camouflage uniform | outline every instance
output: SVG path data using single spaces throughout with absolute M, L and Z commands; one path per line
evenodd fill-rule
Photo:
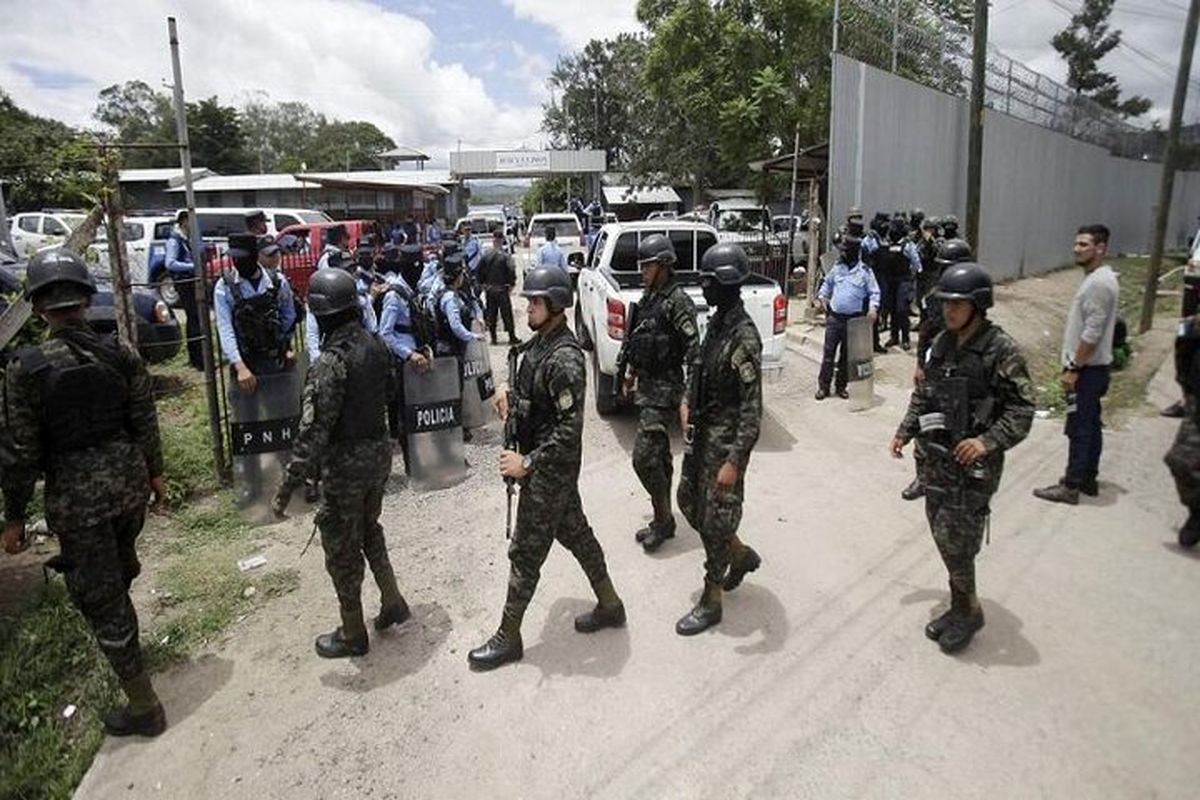
M 1025 438 L 1031 427 L 1035 405 L 1033 388 L 1024 359 L 1015 342 L 1000 327 L 984 319 L 981 329 L 965 344 L 960 346 L 954 333 L 944 330 L 933 343 L 925 370 L 926 380 L 912 393 L 909 408 L 895 436 L 906 443 L 920 434 L 919 418 L 927 413 L 947 410 L 937 406 L 938 381 L 954 377 L 967 378 L 968 428 L 963 438 L 979 437 L 989 451 L 974 467 L 963 470 L 947 452 L 937 452 L 927 440 L 920 475 L 926 494 L 926 513 L 936 545 L 949 573 L 950 586 L 956 607 L 976 593 L 974 560 L 979 551 L 989 514 L 989 500 L 998 488 L 1004 464 L 1005 452 Z
M 540 570 L 555 539 L 573 553 L 593 587 L 608 577 L 604 554 L 583 511 L 578 485 L 582 451 L 582 432 L 586 384 L 584 356 L 575 337 L 566 324 L 560 324 L 551 331 L 538 334 L 518 349 L 524 354 L 513 383 L 511 413 L 515 414 L 520 452 L 527 456 L 531 471 L 522 479 L 516 521 L 509 551 L 511 565 L 505 616 L 522 615 L 533 595 L 540 576 Z
M 1200 387 L 1200 339 L 1194 321 L 1185 319 L 1175 345 L 1176 361 L 1176 379 L 1182 388 L 1185 404 L 1185 414 L 1176 437 L 1164 460 L 1172 474 L 1180 500 L 1189 510 L 1189 518 L 1180 532 L 1180 544 L 1185 547 L 1191 547 L 1200 542 L 1200 427 L 1198 415 L 1197 392 Z
M 637 376 L 636 404 L 640 411 L 632 458 L 634 470 L 650 496 L 654 510 L 654 524 L 661 528 L 675 526 L 669 505 L 673 471 L 669 432 L 677 420 L 686 379 L 696 368 L 699 356 L 699 341 L 694 304 L 680 285 L 670 278 L 660 288 L 647 288 L 638 307 L 637 323 L 618 355 L 618 374 L 627 362 Z
M 362 624 L 361 590 L 364 555 L 380 589 L 383 609 L 405 604 L 398 591 L 380 521 L 385 486 L 391 471 L 392 445 L 388 435 L 386 408 L 396 395 L 391 356 L 383 344 L 357 324 L 343 324 L 322 340 L 320 357 L 310 369 L 304 389 L 302 417 L 284 480 L 284 490 L 299 488 L 307 479 L 320 480 L 323 486 L 322 504 L 316 515 L 327 568 L 337 594 L 345 638 L 366 637 Z
M 47 523 L 59 538 L 63 571 L 70 596 L 92 628 L 101 649 L 121 681 L 130 681 L 143 673 L 137 616 L 128 592 L 140 568 L 134 545 L 143 525 L 152 476 L 162 475 L 163 460 L 150 378 L 138 356 L 111 337 L 102 337 L 80 321 L 58 329 L 40 346 L 20 351 L 7 368 L 5 410 L 12 457 L 3 470 L 2 484 L 7 520 L 24 519 L 37 479 L 44 474 Z M 50 397 L 47 387 L 53 379 L 57 398 Z M 88 395 L 101 399 L 88 405 Z M 55 414 L 52 426 L 46 414 Z
M 762 411 L 761 378 L 762 343 L 753 322 L 740 302 L 710 318 L 699 358 L 699 368 L 689 376 L 687 393 L 690 411 L 689 423 L 695 431 L 690 451 L 685 454 L 677 499 L 680 508 L 688 521 L 701 536 L 706 552 L 706 584 L 719 585 L 724 581 L 731 562 L 749 550 L 735 537 L 742 514 L 744 482 L 750 454 L 759 436 Z M 727 493 L 719 494 L 714 488 L 718 471 L 726 461 L 737 468 L 737 480 Z

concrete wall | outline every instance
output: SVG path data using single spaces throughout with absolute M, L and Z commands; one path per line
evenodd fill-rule
M 980 258 L 999 279 L 1046 272 L 1070 261 L 1072 235 L 1081 223 L 1101 222 L 1111 227 L 1114 252 L 1147 253 L 1161 172 L 1161 165 L 1110 156 L 1104 149 L 994 111 L 987 111 L 985 121 Z M 965 222 L 968 103 L 964 100 L 920 85 L 835 54 L 833 104 L 831 117 L 830 220 L 843 220 L 850 206 L 860 206 L 868 217 L 876 210 L 890 211 L 920 207 L 933 216 L 954 213 Z M 1200 173 L 1177 173 L 1167 246 L 1182 246 L 1196 230 L 1200 206 Z

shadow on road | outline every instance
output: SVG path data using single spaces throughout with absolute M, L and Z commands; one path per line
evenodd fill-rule
M 1098 481 L 1099 493 L 1097 497 L 1090 497 L 1081 493 L 1080 498 L 1080 504 L 1085 505 L 1106 507 L 1115 505 L 1120 495 L 1126 494 L 1127 490 L 1121 485 L 1108 481 Z
M 168 724 L 173 727 L 179 724 L 197 710 L 229 681 L 233 673 L 233 660 L 208 654 L 170 670 L 166 674 L 155 678 L 154 683 L 166 713 Z M 135 737 L 121 741 L 136 741 Z
M 402 625 L 393 627 L 379 634 L 372 633 L 370 653 L 366 657 L 348 659 L 342 664 L 353 669 L 347 670 L 341 664 L 321 676 L 320 683 L 329 688 L 360 693 L 371 691 L 421 671 L 446 639 L 453 626 L 447 611 L 438 603 L 425 603 L 413 606 L 413 617 Z
M 1179 545 L 1177 540 L 1167 540 L 1162 543 L 1164 549 L 1177 555 L 1194 560 L 1200 560 L 1200 549 L 1194 548 L 1185 548 Z
M 760 436 L 755 448 L 759 452 L 790 452 L 797 443 L 797 439 L 784 427 L 769 408 L 764 408 L 762 419 Z
M 985 627 L 977 634 L 969 648 L 957 656 L 963 661 L 984 666 L 1028 667 L 1040 664 L 1040 656 L 1035 646 L 1020 632 L 1024 624 L 1017 616 L 993 600 L 981 598 L 985 619 Z M 901 598 L 900 605 L 909 605 L 937 601 L 929 613 L 930 621 L 943 613 L 951 606 L 948 592 L 931 589 L 918 589 Z
M 790 632 L 790 625 L 785 607 L 773 592 L 761 585 L 749 582 L 754 578 L 750 578 L 734 591 L 725 593 L 723 601 L 723 619 L 716 629 L 718 633 L 736 638 L 756 640 L 734 647 L 735 652 L 744 655 L 759 655 L 781 650 Z
M 593 634 L 581 634 L 574 630 L 574 617 L 591 609 L 596 601 L 577 598 L 559 598 L 549 609 L 544 627 L 537 643 L 526 648 L 523 661 L 539 668 L 545 678 L 560 676 L 567 677 L 610 678 L 619 675 L 632 654 L 628 627 L 603 630 Z

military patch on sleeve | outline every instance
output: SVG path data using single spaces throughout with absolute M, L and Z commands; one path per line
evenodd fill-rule
M 690 338 L 697 335 L 697 331 L 693 322 L 689 318 L 681 324 L 681 331 L 685 337 Z
M 753 357 L 748 353 L 744 347 L 739 346 L 734 349 L 731 359 L 732 365 L 738 373 L 742 382 L 749 384 L 754 382 L 758 376 L 757 366 Z
M 565 389 L 558 394 L 557 403 L 560 412 L 565 412 L 571 409 L 574 405 L 574 398 L 569 389 Z

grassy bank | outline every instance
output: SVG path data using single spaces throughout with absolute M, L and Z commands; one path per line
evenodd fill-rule
M 295 569 L 241 573 L 236 561 L 258 550 L 254 532 L 239 520 L 228 493 L 220 490 L 213 470 L 204 387 L 197 374 L 179 360 L 153 369 L 170 502 L 164 513 L 150 517 L 138 545 L 144 572 L 134 587 L 149 590 L 151 601 L 138 604 L 144 651 L 151 671 L 182 663 L 238 619 L 271 598 L 293 590 L 300 581 Z M 4 690 L 0 706 L 0 798 L 69 798 L 104 739 L 101 720 L 105 711 L 122 701 L 122 694 L 86 623 L 71 604 L 60 576 L 43 585 L 39 575 L 21 613 L 0 624 L 0 677 Z
M 1136 334 L 1143 307 L 1143 291 L 1150 261 L 1145 257 L 1121 257 L 1109 261 L 1119 275 L 1121 293 L 1119 307 L 1121 316 L 1127 323 L 1133 354 L 1130 364 L 1123 370 L 1113 372 L 1111 386 L 1105 402 L 1109 414 L 1121 415 L 1137 410 L 1145 403 L 1146 388 L 1164 355 L 1162 332 L 1152 330 L 1141 337 Z M 1061 368 L 1057 346 L 1060 340 L 1053 338 L 1053 345 L 1028 354 L 1031 375 L 1038 389 L 1039 406 L 1057 415 L 1064 413 L 1065 400 L 1059 379 Z M 1174 319 L 1179 316 L 1182 276 L 1177 273 L 1160 283 L 1160 292 L 1155 301 L 1155 320 Z M 1177 259 L 1164 258 L 1163 274 L 1182 263 Z M 1055 337 L 1062 335 L 1060 327 Z M 1067 308 L 1063 308 L 1064 322 Z

